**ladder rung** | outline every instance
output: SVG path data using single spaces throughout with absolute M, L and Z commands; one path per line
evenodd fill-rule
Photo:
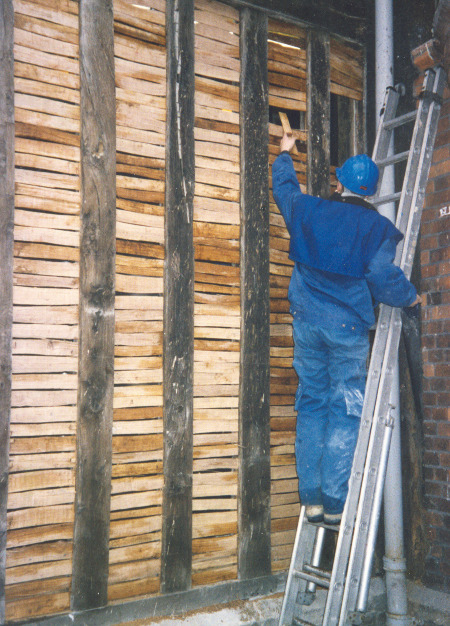
M 340 524 L 327 524 L 322 521 L 320 522 L 310 522 L 307 520 L 304 522 L 315 527 L 321 527 L 338 533 L 340 529 Z M 372 204 L 374 204 L 373 201 Z
M 295 626 L 316 626 L 314 623 L 303 620 L 299 618 L 295 618 L 294 616 L 292 624 Z
M 391 129 L 405 124 L 412 121 L 416 119 L 416 110 L 410 112 L 392 119 L 388 121 L 384 122 L 383 127 L 386 129 Z
M 399 200 L 401 196 L 401 192 L 398 192 L 393 194 L 387 195 L 371 200 L 371 204 L 376 205 L 381 205 L 385 204 Z
M 305 563 L 304 567 L 304 571 L 309 572 L 307 573 L 315 574 L 325 579 L 330 580 L 331 578 L 331 573 L 327 571 L 311 565 Z
M 376 164 L 380 167 L 385 167 L 389 165 L 403 161 L 407 159 L 409 155 L 409 150 L 403 152 L 392 155 L 384 159 L 380 159 Z
M 297 577 L 325 588 L 329 588 L 330 583 L 328 579 L 322 576 L 314 575 L 315 574 L 310 574 L 304 571 L 295 570 L 295 574 Z

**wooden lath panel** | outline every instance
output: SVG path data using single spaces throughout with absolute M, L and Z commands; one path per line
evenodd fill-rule
M 112 601 L 154 593 L 159 589 L 162 489 L 163 484 L 162 465 L 162 355 L 163 301 L 165 150 L 165 28 L 164 1 L 144 0 L 136 3 L 131 0 L 114 0 L 115 61 L 117 112 L 117 209 L 115 373 L 109 581 L 108 598 Z
M 298 483 L 296 475 L 294 449 L 296 415 L 294 405 L 297 377 L 292 366 L 293 355 L 292 324 L 287 295 L 293 264 L 289 259 L 289 236 L 283 219 L 270 193 L 270 303 L 271 339 L 270 343 L 271 439 L 271 456 L 272 568 L 274 572 L 288 568 L 299 511 Z M 269 42 L 268 55 L 269 77 L 269 103 L 276 108 L 295 111 L 306 110 L 305 78 L 306 56 L 306 37 L 303 31 L 283 23 L 270 20 L 269 25 Z M 270 71 L 281 56 L 289 57 L 290 66 L 301 76 L 301 91 L 296 91 L 296 100 L 289 93 L 279 96 L 279 80 Z M 299 154 L 293 156 L 295 168 L 302 186 L 306 184 L 306 153 L 305 132 L 298 133 L 302 140 L 297 142 Z M 279 144 L 282 134 L 281 121 L 269 124 L 269 160 L 270 168 L 279 152 Z M 276 43 L 294 42 L 301 49 L 285 47 Z M 271 97 L 274 92 L 277 98 Z
M 15 620 L 68 610 L 72 555 L 76 411 L 77 396 L 79 236 L 80 190 L 78 20 L 78 3 L 71 0 L 60 3 L 50 0 L 14 1 L 15 20 L 15 69 L 16 169 L 15 210 L 13 363 L 11 426 L 11 458 L 8 503 L 6 618 Z
M 330 43 L 330 92 L 357 100 L 362 100 L 364 91 L 364 64 L 363 49 L 357 45 L 331 38 Z
M 295 26 L 269 19 L 268 54 L 268 77 L 271 88 L 269 94 L 269 106 L 300 111 L 306 110 L 306 37 L 305 32 Z
M 237 578 L 237 520 L 238 412 L 240 343 L 239 204 L 239 15 L 236 10 L 223 4 L 198 0 L 195 6 L 195 136 L 196 180 L 194 206 L 195 284 L 194 337 L 194 444 L 193 507 L 193 584 L 206 584 Z

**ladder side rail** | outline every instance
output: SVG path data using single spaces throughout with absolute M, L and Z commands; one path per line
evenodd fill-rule
M 431 164 L 441 106 L 439 98 L 443 93 L 446 82 L 446 76 L 443 68 L 438 68 L 432 75 L 434 79 L 431 93 L 436 94 L 437 98 L 429 103 L 427 118 L 424 125 L 424 140 L 422 144 L 422 148 L 418 156 L 418 172 L 412 194 L 411 202 L 414 210 L 409 213 L 408 223 L 405 229 L 405 240 L 411 241 L 413 247 L 415 248 L 419 233 L 427 183 Z M 414 250 L 406 250 L 404 245 L 398 262 L 408 279 L 411 274 L 414 257 Z
M 314 539 L 316 528 L 307 522 L 306 517 L 306 507 L 302 506 L 300 512 L 299 520 L 287 579 L 279 621 L 279 626 L 291 626 L 294 618 L 294 614 L 297 596 L 300 591 L 305 591 L 306 587 L 306 581 L 299 578 L 296 573 L 302 569 L 304 562 L 310 559 L 312 555 Z
M 351 548 L 351 543 L 355 541 L 352 532 L 355 525 L 354 514 L 360 494 L 365 491 L 370 469 L 370 460 L 366 465 L 366 482 L 361 485 L 361 464 L 357 459 L 364 456 L 366 461 L 373 455 L 374 438 L 379 438 L 382 427 L 371 430 L 371 416 L 375 416 L 376 411 L 374 409 L 379 388 L 383 357 L 385 353 L 392 312 L 390 307 L 381 306 L 378 323 L 369 371 L 361 423 L 360 434 L 355 452 L 354 464 L 349 485 L 349 494 L 343 516 L 337 547 L 331 582 L 334 597 L 328 599 L 323 623 L 335 624 L 336 614 L 342 593 L 348 594 L 350 590 L 342 590 L 342 586 L 345 582 L 346 573 L 344 565 L 348 560 L 348 554 Z M 381 137 L 385 139 L 383 149 L 389 145 L 390 139 L 389 134 L 382 128 L 388 123 L 384 117 L 380 121 L 374 153 L 374 160 L 381 156 L 382 150 L 380 149 Z M 387 104 L 395 103 L 395 108 L 387 107 L 387 112 L 390 119 L 394 119 L 395 111 L 398 100 L 398 94 L 391 89 L 387 89 Z M 419 114 L 415 110 L 414 115 L 408 114 L 403 117 L 409 121 L 412 117 L 416 118 L 415 135 L 411 143 L 419 141 L 417 127 L 421 125 L 417 121 Z M 360 519 L 364 513 L 364 497 L 360 504 L 361 508 L 356 513 L 356 527 L 365 523 Z M 415 155 L 410 153 L 404 181 L 412 168 L 411 164 Z M 410 202 L 407 209 L 403 208 L 402 213 L 410 213 Z M 429 88 L 431 84 L 429 79 L 425 88 Z M 355 586 L 355 577 L 348 577 L 353 581 Z M 375 455 L 380 454 L 378 448 Z M 353 553 L 352 560 L 356 557 Z
M 330 588 L 334 593 L 328 594 L 323 623 L 329 626 L 337 624 L 344 590 L 348 563 L 355 529 L 360 523 L 361 513 L 358 514 L 361 495 L 364 491 L 367 478 L 366 464 L 375 443 L 376 429 L 376 404 L 378 396 L 378 389 L 383 368 L 383 359 L 386 349 L 392 311 L 391 307 L 381 305 L 379 314 L 379 318 L 370 361 L 359 434 L 352 467 L 347 500 L 345 505 L 335 553 Z
M 408 249 L 407 243 L 410 238 L 410 230 L 408 226 L 414 213 L 411 209 L 415 204 L 418 192 L 419 178 L 426 181 L 429 171 L 429 166 L 425 172 L 425 178 L 419 174 L 424 165 L 423 154 L 429 140 L 430 126 L 430 110 L 434 109 L 435 102 L 428 99 L 421 99 L 418 106 L 416 119 L 411 140 L 411 148 L 403 180 L 402 191 L 397 213 L 396 227 L 404 234 L 404 238 L 397 248 L 395 263 L 401 267 L 404 256 L 404 250 Z M 434 88 L 440 84 L 438 73 L 430 69 L 425 76 L 423 90 L 434 93 Z
M 391 364 L 397 352 L 401 328 L 401 319 L 399 313 L 396 319 L 390 321 L 387 342 L 380 379 L 380 385 L 377 396 L 377 402 L 374 414 L 374 423 L 371 434 L 371 438 L 364 471 L 363 482 L 351 548 L 348 569 L 348 574 L 345 583 L 340 613 L 339 626 L 345 624 L 348 611 L 354 610 L 360 582 L 364 555 L 373 507 L 376 487 L 379 477 L 379 464 L 382 452 L 386 429 L 392 427 L 388 419 L 391 408 L 389 403 L 390 397 L 390 390 L 394 375 L 394 369 Z M 386 305 L 381 305 L 393 315 L 396 311 Z
M 392 134 L 392 128 L 385 126 L 395 118 L 395 116 L 400 96 L 399 89 L 392 87 L 388 87 L 386 91 L 385 99 L 379 121 L 378 126 L 377 133 L 373 150 L 372 159 L 377 163 L 384 160 L 388 155 Z M 382 188 L 382 183 L 385 167 L 380 165 L 379 170 L 379 177 L 378 190 Z
M 394 417 L 386 418 L 386 425 L 384 430 L 377 476 L 374 492 L 374 496 L 367 534 L 367 539 L 364 552 L 363 562 L 363 566 L 359 583 L 359 590 L 356 609 L 361 612 L 365 612 L 367 607 L 367 602 L 376 543 L 379 522 L 383 497 L 383 491 L 389 456 L 390 447 L 394 425 Z
M 405 175 L 403 187 L 409 190 L 412 186 L 413 191 L 403 195 L 406 199 L 399 214 L 398 223 L 401 227 L 407 221 L 404 245 L 396 259 L 409 278 L 418 234 L 426 184 L 430 166 L 440 107 L 436 101 L 427 102 L 422 100 L 420 104 L 416 122 L 415 135 L 411 144 L 415 146 L 410 157 L 408 165 L 409 169 L 408 176 Z M 362 562 L 355 564 L 355 558 L 360 560 L 363 554 L 367 558 L 368 552 L 362 549 L 367 542 L 367 529 L 363 524 L 355 534 L 351 560 L 351 577 L 353 582 L 360 577 Z M 401 312 L 396 308 L 393 312 L 393 325 L 385 355 L 385 361 L 392 362 L 398 349 L 401 329 Z M 380 420 L 388 420 L 390 387 L 388 377 L 380 382 L 378 391 L 381 395 L 381 407 Z M 426 87 L 432 86 L 431 91 L 440 95 L 444 87 L 444 81 L 441 72 L 429 72 L 426 78 Z M 357 587 L 354 583 L 351 591 L 347 583 L 348 590 L 344 591 L 344 600 L 342 610 L 342 619 L 347 615 L 345 604 L 350 612 L 355 609 Z M 375 481 L 368 481 L 367 488 L 361 508 L 365 510 L 370 508 L 374 501 Z M 371 453 L 376 455 L 369 461 L 369 476 L 374 476 L 382 447 L 378 445 Z M 368 589 L 362 589 L 358 603 L 359 608 L 365 604 Z M 376 531 L 377 519 L 375 514 Z M 386 372 L 389 367 L 386 363 Z

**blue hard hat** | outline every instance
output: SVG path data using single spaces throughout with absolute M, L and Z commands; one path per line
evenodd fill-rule
M 371 158 L 364 154 L 360 154 L 347 159 L 341 168 L 336 168 L 336 176 L 345 188 L 359 195 L 369 196 L 373 195 L 376 191 L 379 175 L 378 167 Z

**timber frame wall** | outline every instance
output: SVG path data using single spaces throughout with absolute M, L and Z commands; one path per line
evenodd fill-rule
M 134 618 L 150 609 L 154 615 L 274 590 L 289 562 L 299 510 L 293 446 L 296 378 L 292 369 L 292 342 L 287 290 L 292 264 L 288 257 L 288 234 L 270 193 L 269 167 L 277 155 L 282 126 L 270 115 L 279 108 L 295 114 L 299 153 L 293 160 L 301 183 L 313 194 L 330 193 L 330 97 L 334 96 L 348 123 L 347 144 L 352 154 L 364 150 L 364 14 L 355 14 L 352 30 L 330 2 L 300 2 L 296 16 L 284 1 L 272 12 L 269 2 L 220 2 L 206 0 L 0 0 L 0 351 L 0 624 L 45 617 L 45 623 L 104 623 L 127 602 Z

